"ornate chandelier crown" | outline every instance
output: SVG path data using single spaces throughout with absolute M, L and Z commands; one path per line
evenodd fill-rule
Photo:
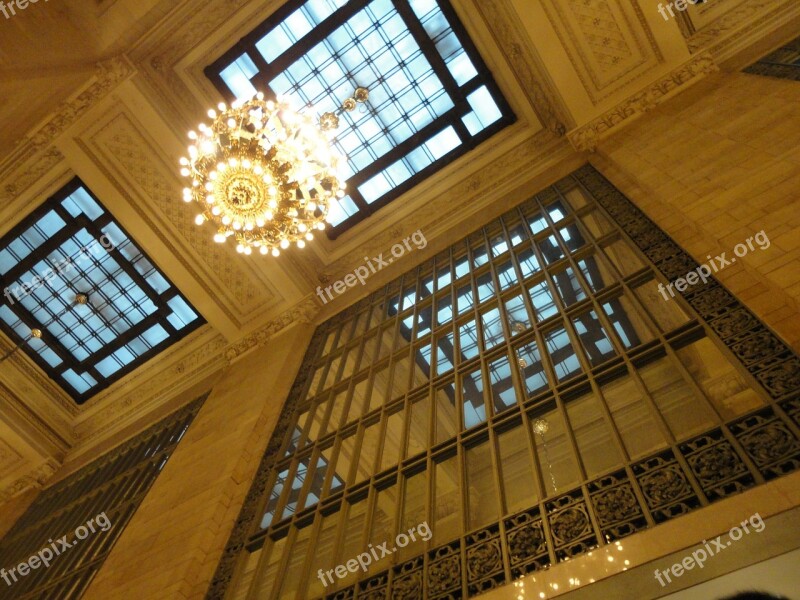
M 313 238 L 313 230 L 323 230 L 330 203 L 343 196 L 345 187 L 340 174 L 342 159 L 332 147 L 324 132 L 339 125 L 335 113 L 324 113 L 319 127 L 309 117 L 296 114 L 285 103 L 266 100 L 261 92 L 249 100 L 234 102 L 232 106 L 219 105 L 219 113 L 212 109 L 207 113 L 213 121 L 210 126 L 200 123 L 197 132 L 190 131 L 189 157 L 181 159 L 181 174 L 191 180 L 191 187 L 184 188 L 183 199 L 187 202 L 197 202 L 202 208 L 195 221 L 198 226 L 210 221 L 218 230 L 213 239 L 221 244 L 233 235 L 240 253 L 251 254 L 254 247 L 264 254 L 271 252 L 276 257 L 293 242 L 300 248 Z M 369 93 L 363 88 L 358 88 L 356 98 L 348 98 L 340 110 L 352 110 L 357 102 L 365 102 Z

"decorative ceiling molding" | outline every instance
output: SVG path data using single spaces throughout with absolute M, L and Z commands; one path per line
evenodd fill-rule
M 81 90 L 62 103 L 58 110 L 45 122 L 30 133 L 0 162 L 0 181 L 6 179 L 9 175 L 43 148 L 50 144 L 62 133 L 95 105 L 99 101 L 105 97 L 123 81 L 134 75 L 136 70 L 132 63 L 124 56 L 120 56 L 98 63 L 96 72 Z
M 61 466 L 61 462 L 51 459 L 47 459 L 29 474 L 17 479 L 11 484 L 0 490 L 0 504 L 9 500 L 31 489 L 41 489 L 53 476 Z
M 503 51 L 531 105 L 547 129 L 558 136 L 564 136 L 567 125 L 574 122 L 558 93 L 552 85 L 551 81 L 530 42 L 511 3 L 507 0 L 479 0 L 476 5 L 493 34 L 495 41 Z
M 81 416 L 77 420 L 73 431 L 76 444 L 70 456 L 73 461 L 73 454 L 85 452 L 88 447 L 96 444 L 131 424 L 140 421 L 144 415 L 151 414 L 182 391 L 191 387 L 224 367 L 222 352 L 228 342 L 207 325 L 186 337 L 185 341 L 162 352 L 159 356 L 87 402 Z M 145 427 L 152 423 L 148 420 L 140 426 Z
M 764 37 L 765 33 L 783 24 L 800 15 L 800 4 L 795 0 L 746 0 L 748 1 L 733 8 L 706 26 L 699 29 L 687 40 L 687 45 L 691 53 L 710 51 L 719 63 L 737 52 L 741 47 Z
M 228 364 L 232 364 L 254 349 L 263 346 L 279 332 L 295 323 L 313 323 L 320 309 L 315 296 L 308 296 L 294 306 L 256 331 L 249 334 L 226 348 L 224 355 Z
M 45 151 L 40 153 L 25 165 L 19 165 L 4 174 L 0 172 L 0 181 L 8 181 L 0 190 L 0 210 L 5 209 L 22 192 L 41 180 L 45 174 L 65 160 L 63 155 L 57 147 L 51 146 Z
M 693 85 L 709 74 L 718 71 L 719 68 L 710 53 L 706 52 L 695 56 L 680 67 L 655 81 L 641 91 L 629 97 L 615 107 L 587 124 L 569 132 L 568 136 L 576 150 L 593 152 L 600 140 L 612 134 L 612 130 L 623 127 L 669 98 Z
M 598 104 L 633 81 L 645 76 L 664 60 L 644 15 L 637 2 L 622 0 L 542 0 L 542 5 L 562 44 L 568 58 L 593 103 Z

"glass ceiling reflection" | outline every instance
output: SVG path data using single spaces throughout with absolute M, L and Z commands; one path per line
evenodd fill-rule
M 0 308 L 0 328 L 76 400 L 81 403 L 205 322 L 188 302 L 143 253 L 82 183 L 76 178 L 0 240 L 0 281 L 4 290 L 3 304 Z M 87 304 L 74 304 L 78 294 L 87 294 Z M 41 330 L 41 338 L 31 336 L 32 328 Z
M 228 97 L 247 98 L 264 89 L 285 97 L 298 111 L 308 107 L 318 114 L 336 110 L 358 85 L 370 89 L 369 102 L 343 117 L 334 143 L 347 159 L 348 195 L 331 208 L 328 218 L 331 238 L 370 214 L 451 160 L 464 153 L 515 119 L 452 8 L 443 0 L 312 0 L 290 2 L 206 70 L 208 75 Z

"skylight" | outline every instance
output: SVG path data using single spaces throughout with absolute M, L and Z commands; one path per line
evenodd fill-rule
M 348 195 L 329 211 L 329 235 L 332 239 L 515 120 L 514 116 L 451 6 L 444 0 L 297 0 L 289 2 L 206 70 L 207 75 L 227 98 L 249 98 L 258 90 L 284 97 L 297 111 L 312 110 L 317 114 L 336 110 L 358 85 L 369 89 L 370 100 L 354 112 L 344 114 L 334 143 L 347 158 Z
M 0 240 L 0 281 L 4 295 L 0 311 L 0 328 L 76 400 L 81 403 L 205 322 L 188 302 L 144 254 L 86 187 L 76 178 Z M 79 293 L 88 296 L 87 304 L 72 304 Z M 41 338 L 31 337 L 31 329 L 41 329 Z

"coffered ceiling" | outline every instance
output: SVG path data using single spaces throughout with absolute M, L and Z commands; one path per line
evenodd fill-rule
M 334 240 L 322 236 L 305 248 L 273 257 L 237 255 L 232 248 L 215 244 L 208 229 L 195 226 L 193 210 L 182 202 L 178 160 L 185 151 L 185 135 L 221 97 L 202 71 L 282 5 L 280 0 L 57 0 L 32 4 L 7 20 L 0 15 L 0 98 L 3 108 L 0 144 L 5 149 L 0 164 L 0 236 L 77 175 L 208 323 L 79 407 L 25 355 L 19 352 L 0 366 L 0 500 L 45 483 L 65 461 L 72 466 L 151 421 L 209 383 L 224 366 L 294 322 L 320 322 L 501 212 L 580 165 L 599 140 L 748 51 L 768 34 L 800 19 L 800 8 L 794 0 L 713 0 L 665 21 L 653 0 L 453 0 L 453 5 L 518 120 Z M 316 287 L 338 279 L 420 228 L 429 244 L 325 306 L 315 295 Z M 2 335 L 0 352 L 13 345 Z

